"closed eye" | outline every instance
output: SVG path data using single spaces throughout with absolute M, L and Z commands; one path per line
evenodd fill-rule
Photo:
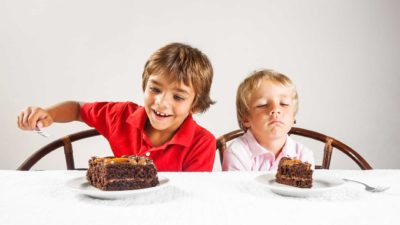
M 268 106 L 268 104 L 261 104 L 256 106 L 258 108 L 263 108 Z
M 182 97 L 177 95 L 174 95 L 174 99 L 178 101 L 183 101 L 186 99 Z

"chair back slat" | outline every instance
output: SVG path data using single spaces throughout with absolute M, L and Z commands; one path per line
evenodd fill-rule
M 68 135 L 63 138 L 64 148 L 65 159 L 66 159 L 67 170 L 74 170 L 75 168 L 73 154 L 73 149 L 70 137 Z
M 322 169 L 329 169 L 330 165 L 331 159 L 333 148 L 332 144 L 333 140 L 332 138 L 328 137 L 327 136 L 325 143 L 323 156 Z

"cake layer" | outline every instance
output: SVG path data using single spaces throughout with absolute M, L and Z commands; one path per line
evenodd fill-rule
M 296 187 L 303 188 L 312 188 L 312 177 L 313 171 L 311 168 L 311 164 L 296 159 L 292 159 L 288 157 L 283 157 L 279 163 L 277 172 L 276 177 L 276 182 Z
M 87 172 L 87 179 L 89 183 L 99 189 L 107 191 L 126 190 L 130 190 L 151 187 L 155 186 L 159 183 L 157 174 L 157 170 L 152 160 L 146 157 L 132 156 L 127 156 L 125 157 L 103 157 L 105 158 L 92 157 L 89 161 L 89 168 Z
M 276 182 L 283 184 L 284 184 L 301 188 L 311 188 L 312 186 L 312 179 L 307 179 L 294 177 L 278 176 L 276 178 Z
M 288 166 L 284 166 L 278 169 L 278 173 L 282 174 L 286 176 L 293 177 L 302 177 L 307 178 L 312 176 L 313 171 L 307 166 L 300 165 L 298 164 L 294 164 L 296 165 Z

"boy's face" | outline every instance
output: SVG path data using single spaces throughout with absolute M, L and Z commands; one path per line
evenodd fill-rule
M 192 106 L 195 96 L 194 87 L 185 85 L 183 82 L 170 82 L 165 76 L 159 75 L 150 75 L 145 88 L 144 95 L 144 106 L 151 125 L 153 129 L 160 131 L 173 133 L 177 130 L 189 114 L 191 111 Z
M 286 137 L 286 135 L 290 130 L 294 123 L 295 109 L 295 105 L 293 99 L 293 93 L 291 89 L 280 84 L 271 82 L 267 80 L 263 80 L 259 88 L 257 88 L 252 94 L 249 103 L 249 116 L 244 120 L 244 124 L 254 135 L 259 142 L 264 142 Z

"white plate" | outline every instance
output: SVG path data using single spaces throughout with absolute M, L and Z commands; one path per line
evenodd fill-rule
M 286 196 L 299 197 L 306 197 L 317 196 L 322 194 L 330 190 L 336 189 L 341 186 L 344 182 L 342 179 L 335 177 L 323 174 L 319 174 L 314 171 L 313 178 L 313 184 L 311 188 L 299 188 L 291 186 L 278 183 L 275 180 L 275 173 L 270 173 L 258 176 L 256 180 L 262 184 L 266 185 L 272 192 L 282 195 Z
M 164 177 L 158 176 L 159 182 L 157 186 L 146 188 L 133 190 L 117 191 L 104 191 L 90 185 L 86 179 L 86 177 L 81 177 L 75 178 L 67 182 L 67 186 L 68 186 L 74 191 L 81 194 L 87 195 L 95 198 L 106 199 L 117 199 L 130 198 L 145 193 L 155 191 L 162 188 L 166 187 L 169 183 L 169 179 Z

